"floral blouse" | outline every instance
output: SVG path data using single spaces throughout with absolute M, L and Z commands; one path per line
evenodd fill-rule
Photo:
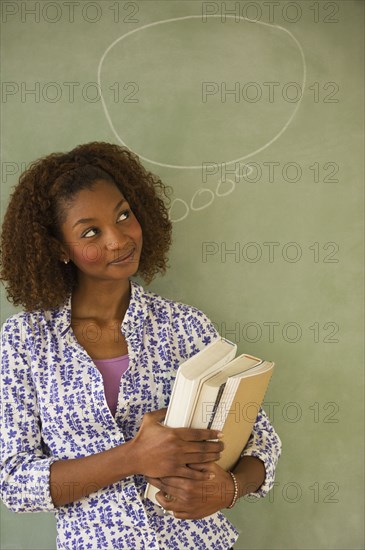
M 120 329 L 128 344 L 129 367 L 120 380 L 116 417 L 111 414 L 105 396 L 102 377 L 88 353 L 78 344 L 71 327 L 71 295 L 63 307 L 48 311 L 40 310 L 15 314 L 4 323 L 1 333 L 1 468 L 0 485 L 1 497 L 5 505 L 14 512 L 54 512 L 57 523 L 57 549 L 72 550 L 123 550 L 208 549 L 221 550 L 231 548 L 239 533 L 220 511 L 201 520 L 178 520 L 144 497 L 146 481 L 142 475 L 133 475 L 93 492 L 79 500 L 57 507 L 53 503 L 50 492 L 50 466 L 54 461 L 82 457 L 111 449 L 135 437 L 145 413 L 167 406 L 178 366 L 219 336 L 208 317 L 195 307 L 161 297 L 130 280 L 130 303 Z M 281 450 L 281 442 L 264 411 L 260 409 L 252 434 L 242 454 L 259 457 L 265 463 L 266 475 L 264 483 L 251 497 L 264 497 L 273 485 L 275 469 Z

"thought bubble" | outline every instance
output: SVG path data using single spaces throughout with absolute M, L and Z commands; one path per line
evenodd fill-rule
M 132 150 L 143 160 L 158 166 L 180 169 L 201 169 L 202 163 L 209 161 L 229 164 L 244 160 L 266 149 L 284 133 L 294 118 L 302 101 L 306 79 L 306 64 L 303 50 L 299 42 L 291 32 L 280 26 L 266 23 L 228 15 L 223 23 L 218 15 L 207 16 L 205 23 L 199 14 L 153 22 L 128 32 L 112 42 L 101 57 L 98 68 L 98 80 L 103 108 L 109 125 L 118 142 Z

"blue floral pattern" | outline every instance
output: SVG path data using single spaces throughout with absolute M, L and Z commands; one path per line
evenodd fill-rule
M 121 329 L 128 345 L 129 367 L 120 380 L 117 410 L 114 418 L 105 399 L 102 377 L 91 358 L 76 340 L 71 327 L 71 296 L 63 307 L 50 311 L 40 310 L 15 314 L 4 323 L 1 333 L 1 468 L 0 487 L 2 501 L 13 512 L 54 512 L 57 522 L 57 548 L 65 550 L 124 550 L 207 549 L 222 550 L 230 548 L 238 537 L 238 532 L 221 511 L 201 520 L 179 520 L 163 513 L 162 509 L 143 497 L 146 481 L 142 475 L 131 476 L 64 506 L 54 507 L 49 486 L 51 464 L 57 460 L 81 457 L 108 450 L 135 437 L 145 413 L 168 405 L 176 370 L 180 364 L 220 336 L 206 315 L 192 306 L 166 299 L 150 291 L 146 291 L 136 281 L 131 281 L 131 298 Z M 251 437 L 242 454 L 256 456 L 263 460 L 266 470 L 266 481 L 252 497 L 264 497 L 273 485 L 276 464 L 281 452 L 281 442 L 264 411 L 260 409 Z

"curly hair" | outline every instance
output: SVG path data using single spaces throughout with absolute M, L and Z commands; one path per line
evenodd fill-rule
M 28 311 L 36 309 L 52 309 L 63 304 L 77 283 L 77 267 L 71 262 L 66 265 L 60 261 L 60 227 L 64 220 L 65 212 L 64 205 L 69 202 L 83 189 L 92 187 L 96 180 L 102 179 L 114 182 L 128 202 L 142 229 L 143 245 L 137 273 L 149 284 L 157 273 L 164 273 L 168 265 L 167 253 L 172 242 L 172 226 L 164 200 L 173 189 L 163 184 L 161 180 L 142 166 L 137 156 L 125 147 L 103 142 L 91 142 L 79 146 L 66 153 L 54 153 L 36 160 L 22 173 L 11 197 L 3 222 L 0 253 L 0 279 L 6 282 L 7 298 L 15 305 L 21 305 Z

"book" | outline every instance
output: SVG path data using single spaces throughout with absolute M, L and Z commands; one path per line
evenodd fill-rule
M 225 383 L 220 386 L 220 397 L 219 402 L 215 403 L 215 409 L 207 427 L 223 431 L 225 447 L 217 464 L 227 471 L 234 467 L 249 439 L 272 375 L 275 363 L 271 361 L 265 361 L 243 354 L 232 363 L 236 363 L 238 368 L 241 363 L 244 370 L 240 373 L 228 377 Z M 255 360 L 257 364 L 252 364 Z
M 255 357 L 243 354 L 229 363 L 216 374 L 211 376 L 207 379 L 202 387 L 196 402 L 196 406 L 190 422 L 189 426 L 195 428 L 203 428 L 210 427 L 211 421 L 214 415 L 228 379 L 231 377 L 242 375 L 250 369 L 256 368 L 264 362 Z M 220 408 L 222 410 L 222 403 Z
M 211 428 L 223 431 L 225 447 L 217 464 L 226 470 L 231 469 L 236 463 L 249 438 L 273 371 L 274 363 L 270 361 L 265 361 L 253 356 L 243 354 L 234 359 L 237 349 L 237 345 L 222 337 L 208 346 L 180 365 L 178 369 L 164 425 L 171 427 Z M 148 483 L 144 496 L 158 504 L 155 495 L 159 490 Z
M 181 364 L 178 368 L 164 424 L 170 427 L 189 427 L 191 420 L 201 388 L 205 381 L 222 370 L 225 365 L 235 357 L 237 349 L 237 345 L 223 337 L 212 342 L 193 356 Z

